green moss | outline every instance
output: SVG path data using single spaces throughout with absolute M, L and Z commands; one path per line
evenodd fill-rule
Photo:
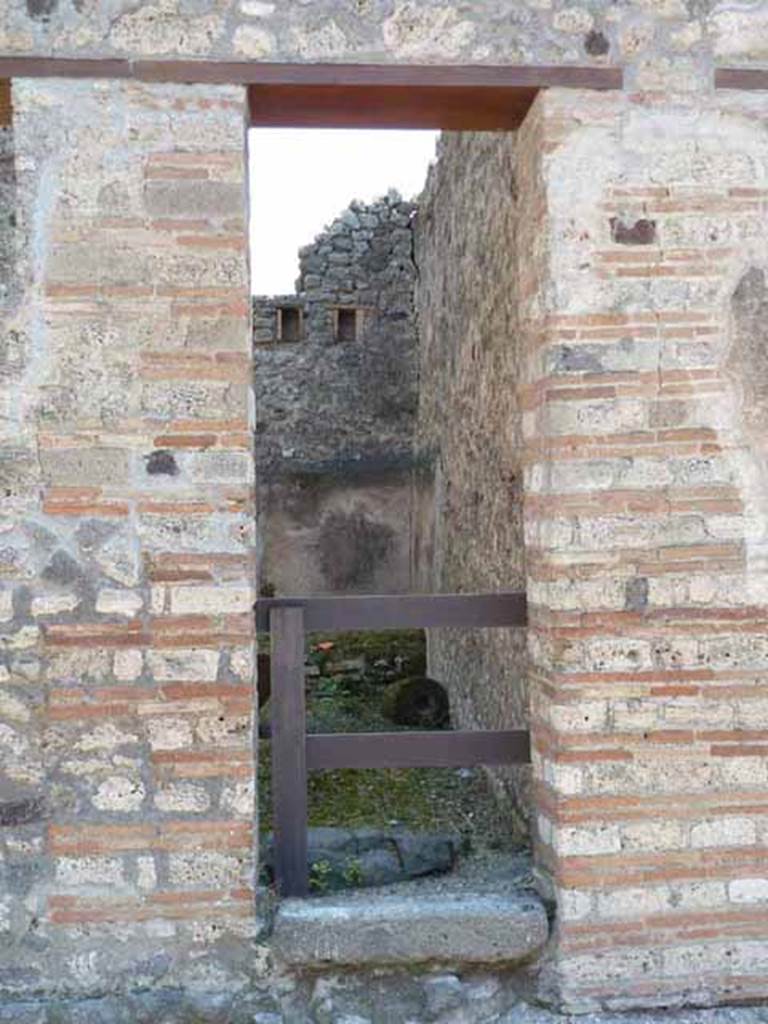
M 521 841 L 511 828 L 510 817 L 502 813 L 491 796 L 482 770 L 462 771 L 447 769 L 415 769 L 339 770 L 311 773 L 308 784 L 308 810 L 310 826 L 353 827 L 389 827 L 395 822 L 415 831 L 448 831 L 462 834 L 472 845 L 495 849 L 512 848 Z M 386 688 L 373 670 L 358 680 L 323 674 L 307 682 L 307 715 L 309 732 L 363 732 L 392 731 L 399 728 L 384 716 L 382 706 Z M 403 665 L 403 675 L 415 674 L 425 660 L 425 638 L 422 630 L 314 635 L 308 637 L 308 649 L 329 639 L 333 644 L 333 662 L 364 657 L 370 667 L 379 659 Z M 260 829 L 264 833 L 272 829 L 270 742 L 261 742 L 259 756 L 259 789 Z M 319 891 L 324 883 L 320 865 L 314 887 Z M 331 671 L 331 665 L 321 658 L 320 671 Z M 267 707 L 263 719 L 269 720 Z
M 417 675 L 426 673 L 426 638 L 423 630 L 387 630 L 383 631 L 366 631 L 328 634 L 312 633 L 308 638 L 310 648 L 322 642 L 333 642 L 333 654 L 336 659 L 353 658 L 363 656 L 369 661 L 402 659 L 404 666 L 403 674 Z

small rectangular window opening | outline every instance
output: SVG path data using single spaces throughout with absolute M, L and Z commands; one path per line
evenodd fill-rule
M 300 342 L 302 335 L 302 312 L 300 308 L 296 307 L 280 307 L 277 311 L 277 337 L 278 341 L 291 343 Z
M 359 311 L 355 308 L 338 308 L 336 311 L 336 321 L 335 340 L 340 343 L 353 342 L 358 340 Z

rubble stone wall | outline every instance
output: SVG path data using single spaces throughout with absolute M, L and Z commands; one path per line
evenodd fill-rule
M 420 337 L 419 449 L 434 468 L 434 486 L 423 492 L 418 542 L 422 588 L 436 592 L 492 592 L 525 588 L 522 517 L 521 418 L 518 399 L 521 354 L 517 310 L 516 254 L 519 211 L 516 199 L 515 133 L 449 133 L 442 136 L 438 158 L 420 200 L 416 224 L 417 308 Z M 502 729 L 525 725 L 527 713 L 524 630 L 431 630 L 429 636 L 429 672 L 449 687 L 454 723 L 466 728 Z M 511 781 L 519 806 L 524 807 L 525 769 L 511 773 L 494 772 L 496 779 Z
M 332 592 L 402 592 L 412 588 L 411 529 L 414 476 L 413 448 L 418 386 L 418 341 L 414 318 L 413 205 L 394 192 L 370 204 L 352 203 L 313 243 L 300 250 L 300 273 L 295 296 L 259 296 L 254 299 L 254 373 L 256 404 L 256 455 L 262 583 L 282 594 Z M 279 308 L 300 310 L 302 334 L 297 341 L 279 340 Z M 356 337 L 339 340 L 335 320 L 340 307 L 354 312 Z
M 390 461 L 410 454 L 417 402 L 417 340 L 413 314 L 415 274 L 411 220 L 416 206 L 393 194 L 369 205 L 354 203 L 311 244 L 300 251 L 300 270 L 296 296 L 254 298 L 254 369 L 257 415 L 256 458 L 260 474 L 267 476 L 328 468 L 371 460 Z M 276 332 L 276 305 L 293 305 L 303 312 L 303 336 L 298 342 L 278 342 Z M 358 338 L 337 342 L 334 332 L 334 311 L 340 307 L 352 307 L 360 311 Z

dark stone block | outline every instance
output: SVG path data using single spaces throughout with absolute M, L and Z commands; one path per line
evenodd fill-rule
M 636 577 L 627 581 L 625 588 L 625 609 L 628 611 L 641 612 L 646 610 L 648 605 L 648 600 L 649 586 L 648 579 L 644 577 Z
M 46 21 L 56 9 L 58 5 L 58 0 L 26 0 L 27 10 L 31 18 Z
M 750 267 L 741 278 L 731 298 L 731 309 L 734 332 L 726 364 L 730 376 L 734 377 L 742 393 L 742 415 L 744 424 L 760 446 L 764 445 L 765 434 L 768 427 L 768 284 L 764 270 L 757 267 Z
M 328 827 L 308 829 L 308 862 L 311 889 L 318 894 L 345 889 L 385 885 L 413 878 L 450 871 L 453 867 L 461 845 L 459 836 L 414 833 L 404 830 L 392 832 L 374 828 L 349 829 Z M 265 870 L 265 882 L 272 882 L 274 862 L 273 837 L 269 834 L 262 845 L 262 860 Z
M 592 29 L 586 36 L 584 42 L 584 50 L 591 56 L 602 56 L 608 53 L 610 49 L 610 43 L 604 34 L 600 31 Z
M 444 687 L 437 681 L 424 677 L 413 677 L 399 680 L 388 686 L 382 704 L 382 713 L 395 724 L 425 729 L 438 729 L 448 727 L 450 718 L 448 696 Z
M 69 585 L 77 581 L 81 576 L 81 568 L 75 560 L 63 550 L 56 551 L 42 573 L 43 579 L 64 585 Z
M 179 470 L 175 457 L 172 452 L 165 450 L 158 450 L 153 452 L 145 458 L 146 464 L 146 470 L 149 475 L 167 475 L 174 476 L 178 475 Z
M 396 835 L 397 846 L 404 874 L 410 878 L 431 874 L 448 872 L 453 868 L 461 843 L 460 838 L 446 835 L 425 835 L 410 833 Z
M 42 820 L 45 816 L 45 804 L 42 796 L 10 801 L 0 802 L 0 826 L 7 827 L 28 824 Z
M 632 245 L 649 245 L 656 241 L 656 222 L 645 218 L 639 219 L 632 224 L 626 224 L 619 218 L 610 218 L 611 237 L 617 244 Z
M 591 372 L 598 373 L 603 372 L 603 366 L 597 355 L 586 346 L 561 346 L 553 352 L 554 372 Z
M 14 992 L 27 994 L 39 987 L 42 976 L 40 971 L 30 967 L 0 967 L 0 1003 L 4 992 L 14 993 Z

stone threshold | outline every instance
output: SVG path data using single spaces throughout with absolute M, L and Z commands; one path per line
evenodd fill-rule
M 544 904 L 534 893 L 466 891 L 421 892 L 406 884 L 400 893 L 377 894 L 369 889 L 362 898 L 359 893 L 283 901 L 276 911 L 271 945 L 274 953 L 288 965 L 313 969 L 331 965 L 354 967 L 431 963 L 515 965 L 531 958 L 544 946 L 550 931 Z

